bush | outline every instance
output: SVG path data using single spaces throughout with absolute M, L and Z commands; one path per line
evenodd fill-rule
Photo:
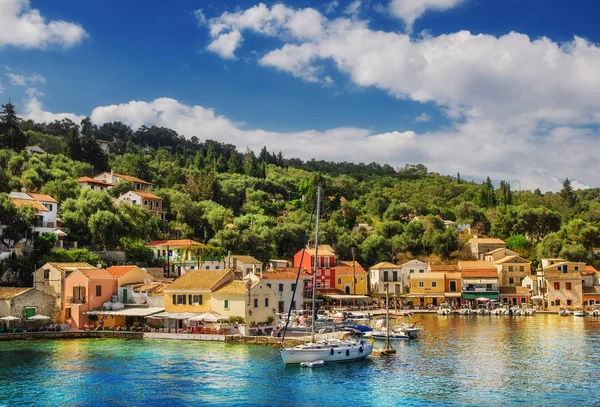
M 125 253 L 128 260 L 137 263 L 137 264 L 150 265 L 153 263 L 154 259 L 153 260 L 154 255 L 153 250 L 142 243 L 130 238 L 124 237 L 120 239 L 121 248 Z
M 93 266 L 100 265 L 104 267 L 106 264 L 97 254 L 90 252 L 86 249 L 81 249 L 69 250 L 59 249 L 48 254 L 42 261 L 43 263 L 50 262 L 86 262 Z
M 230 316 L 229 318 L 229 322 L 232 323 L 244 324 L 245 322 L 244 318 L 240 316 Z

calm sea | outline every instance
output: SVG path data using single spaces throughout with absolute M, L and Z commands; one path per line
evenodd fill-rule
M 177 341 L 99 339 L 91 340 L 31 341 L 0 343 L 0 406 L 36 405 L 87 406 L 105 405 L 118 406 L 272 405 L 309 406 L 467 405 L 474 406 L 520 405 L 533 406 L 600 405 L 600 319 L 539 315 L 532 317 L 473 317 L 425 315 L 413 317 L 426 327 L 418 341 L 397 344 L 398 355 L 385 359 L 372 357 L 356 363 L 329 365 L 319 368 L 284 367 L 276 349 L 270 347 Z

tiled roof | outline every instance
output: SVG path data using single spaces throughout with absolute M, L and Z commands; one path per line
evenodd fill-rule
M 128 191 L 134 193 L 143 198 L 162 201 L 162 198 L 159 197 L 151 193 L 144 192 L 140 191 Z
M 168 246 L 173 248 L 178 247 L 188 246 L 195 245 L 203 245 L 202 243 L 189 239 L 176 239 L 172 240 L 155 240 L 148 243 L 147 246 L 154 247 L 164 247 Z
M 566 273 L 560 272 L 554 272 L 548 271 L 543 274 L 545 279 L 548 280 L 577 280 L 581 279 L 581 274 L 578 272 L 570 272 Z
M 527 287 L 521 286 L 518 286 L 514 287 L 500 287 L 499 290 L 499 294 L 502 295 L 511 295 L 509 294 L 518 295 L 530 295 L 529 289 Z
M 0 300 L 9 300 L 28 291 L 34 289 L 31 287 L 6 287 L 0 286 Z
M 296 268 L 276 268 L 263 272 L 262 275 L 264 280 L 295 280 L 297 275 L 298 269 Z M 308 273 L 306 269 L 302 268 L 300 272 L 299 280 L 313 277 Z
M 471 238 L 468 243 L 474 242 L 477 244 L 506 244 L 503 240 L 496 238 Z
M 458 266 L 461 271 L 470 270 L 492 270 L 496 271 L 497 270 L 493 262 L 489 261 L 483 261 L 477 260 L 475 261 L 459 261 Z
M 113 184 L 106 182 L 101 181 L 96 179 L 85 176 L 83 177 L 77 178 L 75 181 L 79 183 L 84 183 L 84 182 L 88 183 L 101 185 L 106 186 L 114 186 Z
M 446 275 L 442 272 L 425 272 L 423 273 L 417 273 L 411 274 L 411 280 L 425 280 L 440 279 L 444 279 Z
M 505 250 L 509 250 L 511 249 L 502 248 L 499 248 L 492 250 L 484 254 L 487 256 L 487 255 L 491 255 Z
M 164 289 L 170 284 L 161 282 L 153 282 L 146 284 L 136 285 L 132 288 L 134 292 L 138 292 L 145 291 L 148 296 L 159 296 L 164 295 Z
M 151 185 L 151 183 L 143 180 L 139 178 L 132 176 L 121 174 L 114 173 L 113 175 L 124 180 L 132 181 L 133 182 L 146 184 Z
M 392 263 L 388 262 L 381 262 L 369 268 L 374 270 L 381 269 L 400 269 L 401 267 Z
M 440 264 L 436 265 L 430 265 L 430 272 L 450 272 L 450 273 L 454 272 L 458 272 L 460 271 L 458 265 L 459 264 Z
M 49 195 L 45 194 L 41 194 L 28 192 L 27 194 L 33 198 L 34 199 L 42 202 L 59 203 L 54 198 Z
M 80 269 L 76 269 L 85 275 L 88 279 L 101 280 L 114 280 L 114 277 L 109 273 L 108 273 L 106 269 L 90 268 L 84 268 Z
M 234 255 L 231 257 L 245 264 L 262 264 L 262 262 L 251 256 L 247 255 Z
M 65 262 L 50 262 L 48 264 L 55 268 L 60 270 L 63 271 L 73 270 L 83 268 L 93 268 L 95 267 L 89 264 L 90 263 L 82 262 L 77 262 L 73 263 Z
M 232 272 L 228 269 L 222 270 L 192 270 L 188 271 L 180 277 L 175 280 L 168 288 L 168 290 L 213 290 L 218 283 L 229 273 Z
M 411 263 L 415 263 L 417 262 L 422 263 L 427 265 L 426 263 L 416 259 L 415 259 L 408 261 L 400 265 L 400 267 L 408 265 Z
M 583 286 L 582 289 L 583 294 L 600 294 L 600 286 Z
M 495 264 L 508 263 L 521 263 L 523 264 L 528 263 L 532 263 L 526 259 L 523 258 L 518 255 L 509 255 L 494 261 Z
M 318 250 L 318 256 L 326 256 L 331 257 L 336 255 L 334 253 L 323 248 L 319 247 Z M 306 254 L 313 256 L 315 255 L 315 249 L 313 248 L 307 248 L 306 250 Z
M 462 271 L 461 276 L 463 278 L 498 278 L 498 273 L 496 270 L 482 269 L 476 270 L 478 269 L 472 269 L 468 270 Z
M 113 276 L 113 277 L 118 278 L 124 275 L 130 271 L 136 268 L 138 268 L 138 266 L 134 265 L 128 265 L 126 266 L 112 266 L 106 269 L 107 272 Z
M 11 201 L 14 206 L 18 208 L 25 207 L 32 207 L 38 211 L 39 212 L 49 212 L 49 210 L 43 205 L 39 202 L 35 200 L 31 200 L 18 198 L 10 198 Z
M 237 280 L 229 282 L 212 293 L 214 294 L 221 294 L 238 295 L 242 295 L 247 294 L 248 290 L 246 286 L 248 280 Z M 261 282 L 259 281 L 253 281 L 251 287 L 254 287 Z
M 586 265 L 585 268 L 586 271 L 598 272 L 597 271 L 594 267 L 595 266 L 590 265 Z
M 445 278 L 448 279 L 460 279 L 462 275 L 462 273 L 461 272 L 445 272 Z
M 342 265 L 340 265 L 333 267 L 335 270 L 335 274 L 337 275 L 350 276 L 355 274 L 358 275 L 367 275 L 367 273 L 360 264 L 356 263 L 356 267 L 355 267 L 351 265 L 347 265 L 342 263 Z M 352 264 L 352 262 L 348 263 Z

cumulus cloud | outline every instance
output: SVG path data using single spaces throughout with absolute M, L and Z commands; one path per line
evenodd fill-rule
M 31 8 L 29 0 L 2 0 L 0 3 L 1 8 L 0 17 L 0 47 L 8 45 L 30 49 L 45 49 L 51 46 L 57 46 L 65 48 L 70 48 L 84 40 L 87 36 L 86 31 L 78 24 L 60 20 L 48 21 L 42 16 L 39 10 Z
M 415 118 L 415 121 L 418 122 L 430 122 L 431 120 L 431 118 L 427 113 L 423 113 L 421 114 Z
M 27 93 L 29 97 L 25 104 L 21 113 L 24 120 L 28 120 L 30 119 L 40 123 L 44 122 L 49 123 L 56 120 L 60 120 L 67 118 L 77 123 L 81 122 L 85 117 L 85 116 L 69 113 L 54 113 L 44 110 L 43 105 L 39 98 L 44 94 L 36 91 L 38 90 L 31 88 L 33 89 L 28 89 Z
M 391 14 L 403 20 L 405 24 L 407 32 L 411 33 L 415 21 L 428 10 L 432 10 L 441 11 L 450 9 L 455 7 L 464 0 L 392 0 L 389 6 Z
M 22 86 L 33 85 L 42 83 L 46 83 L 46 79 L 42 75 L 35 73 L 33 75 L 27 76 L 13 73 L 12 70 L 6 74 L 10 81 L 12 85 L 17 86 Z

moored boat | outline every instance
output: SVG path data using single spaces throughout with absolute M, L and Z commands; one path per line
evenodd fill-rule
M 578 308 L 574 310 L 573 315 L 573 316 L 578 317 L 584 317 L 586 314 L 585 310 L 582 308 Z

